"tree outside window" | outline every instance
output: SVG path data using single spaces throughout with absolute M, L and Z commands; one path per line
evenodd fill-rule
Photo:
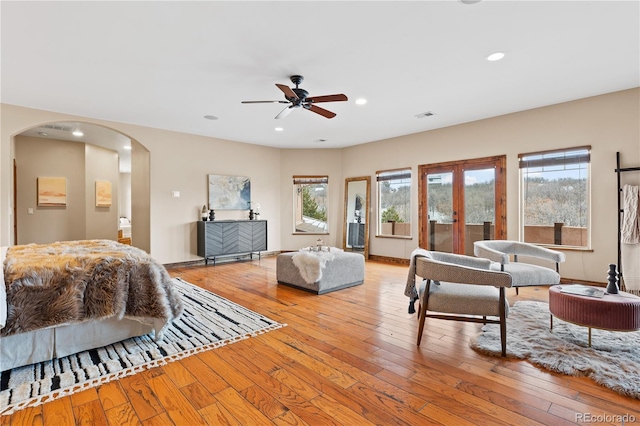
M 324 192 L 324 185 L 305 185 L 301 187 L 302 191 L 303 217 L 305 216 L 323 221 L 327 220 L 326 210 L 320 208 L 318 204 L 318 199 L 316 191 L 320 191 Z
M 327 216 L 327 204 L 328 176 L 293 176 L 293 183 L 294 211 L 294 233 L 309 233 L 324 234 L 328 233 Z
M 411 215 L 411 169 L 402 169 L 400 170 L 394 170 L 377 172 L 378 202 L 378 235 L 405 237 L 410 237 Z

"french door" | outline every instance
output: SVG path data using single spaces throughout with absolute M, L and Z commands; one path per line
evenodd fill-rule
M 484 158 L 426 165 L 419 166 L 419 217 L 420 223 L 419 234 L 420 247 L 431 250 L 462 254 L 473 256 L 473 242 L 485 239 L 506 239 L 506 193 L 505 174 L 506 156 L 497 156 Z

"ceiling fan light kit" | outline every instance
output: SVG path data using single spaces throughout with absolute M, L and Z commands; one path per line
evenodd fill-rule
M 309 97 L 309 92 L 299 87 L 304 79 L 302 75 L 293 75 L 289 78 L 295 86 L 294 88 L 281 84 L 275 84 L 283 93 L 286 101 L 281 100 L 265 101 L 242 101 L 242 103 L 279 103 L 290 104 L 274 117 L 277 119 L 281 119 L 289 115 L 293 109 L 302 108 L 313 112 L 329 119 L 335 117 L 335 113 L 315 105 L 317 103 L 327 102 L 348 101 L 347 95 L 339 94 Z

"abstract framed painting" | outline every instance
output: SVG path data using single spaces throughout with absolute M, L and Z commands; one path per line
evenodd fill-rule
M 37 177 L 37 198 L 38 206 L 66 206 L 66 197 L 67 193 L 66 182 L 66 178 L 62 177 Z
M 97 179 L 95 187 L 95 197 L 96 207 L 110 207 L 112 204 L 112 191 L 111 182 L 107 181 L 98 181 Z
M 208 175 L 209 205 L 209 209 L 216 210 L 248 210 L 250 205 L 251 197 L 251 191 L 250 178 L 242 176 Z

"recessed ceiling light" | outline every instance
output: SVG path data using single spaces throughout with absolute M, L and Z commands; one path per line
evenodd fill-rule
M 84 135 L 85 134 L 81 131 L 79 130 L 75 130 L 72 132 L 72 136 L 73 135 L 77 137 L 80 137 Z
M 282 132 L 284 129 L 281 127 L 277 127 L 273 130 L 280 132 Z
M 133 148 L 130 146 L 124 146 L 123 149 L 126 150 L 130 150 Z
M 355 101 L 355 103 L 358 105 L 363 105 L 367 103 L 367 100 L 363 98 L 360 98 Z
M 505 57 L 505 53 L 501 52 L 496 52 L 491 54 L 485 58 L 489 61 L 498 61 L 504 58 Z
M 317 139 L 315 140 L 314 141 L 314 142 L 319 143 L 323 143 L 327 141 L 326 139 Z
M 420 118 L 429 117 L 435 115 L 433 112 L 430 111 L 415 115 L 416 118 Z
M 204 118 L 208 120 L 218 120 L 218 117 L 211 115 L 205 115 Z
M 39 132 L 38 134 L 41 136 L 48 136 L 48 134 L 44 132 Z

